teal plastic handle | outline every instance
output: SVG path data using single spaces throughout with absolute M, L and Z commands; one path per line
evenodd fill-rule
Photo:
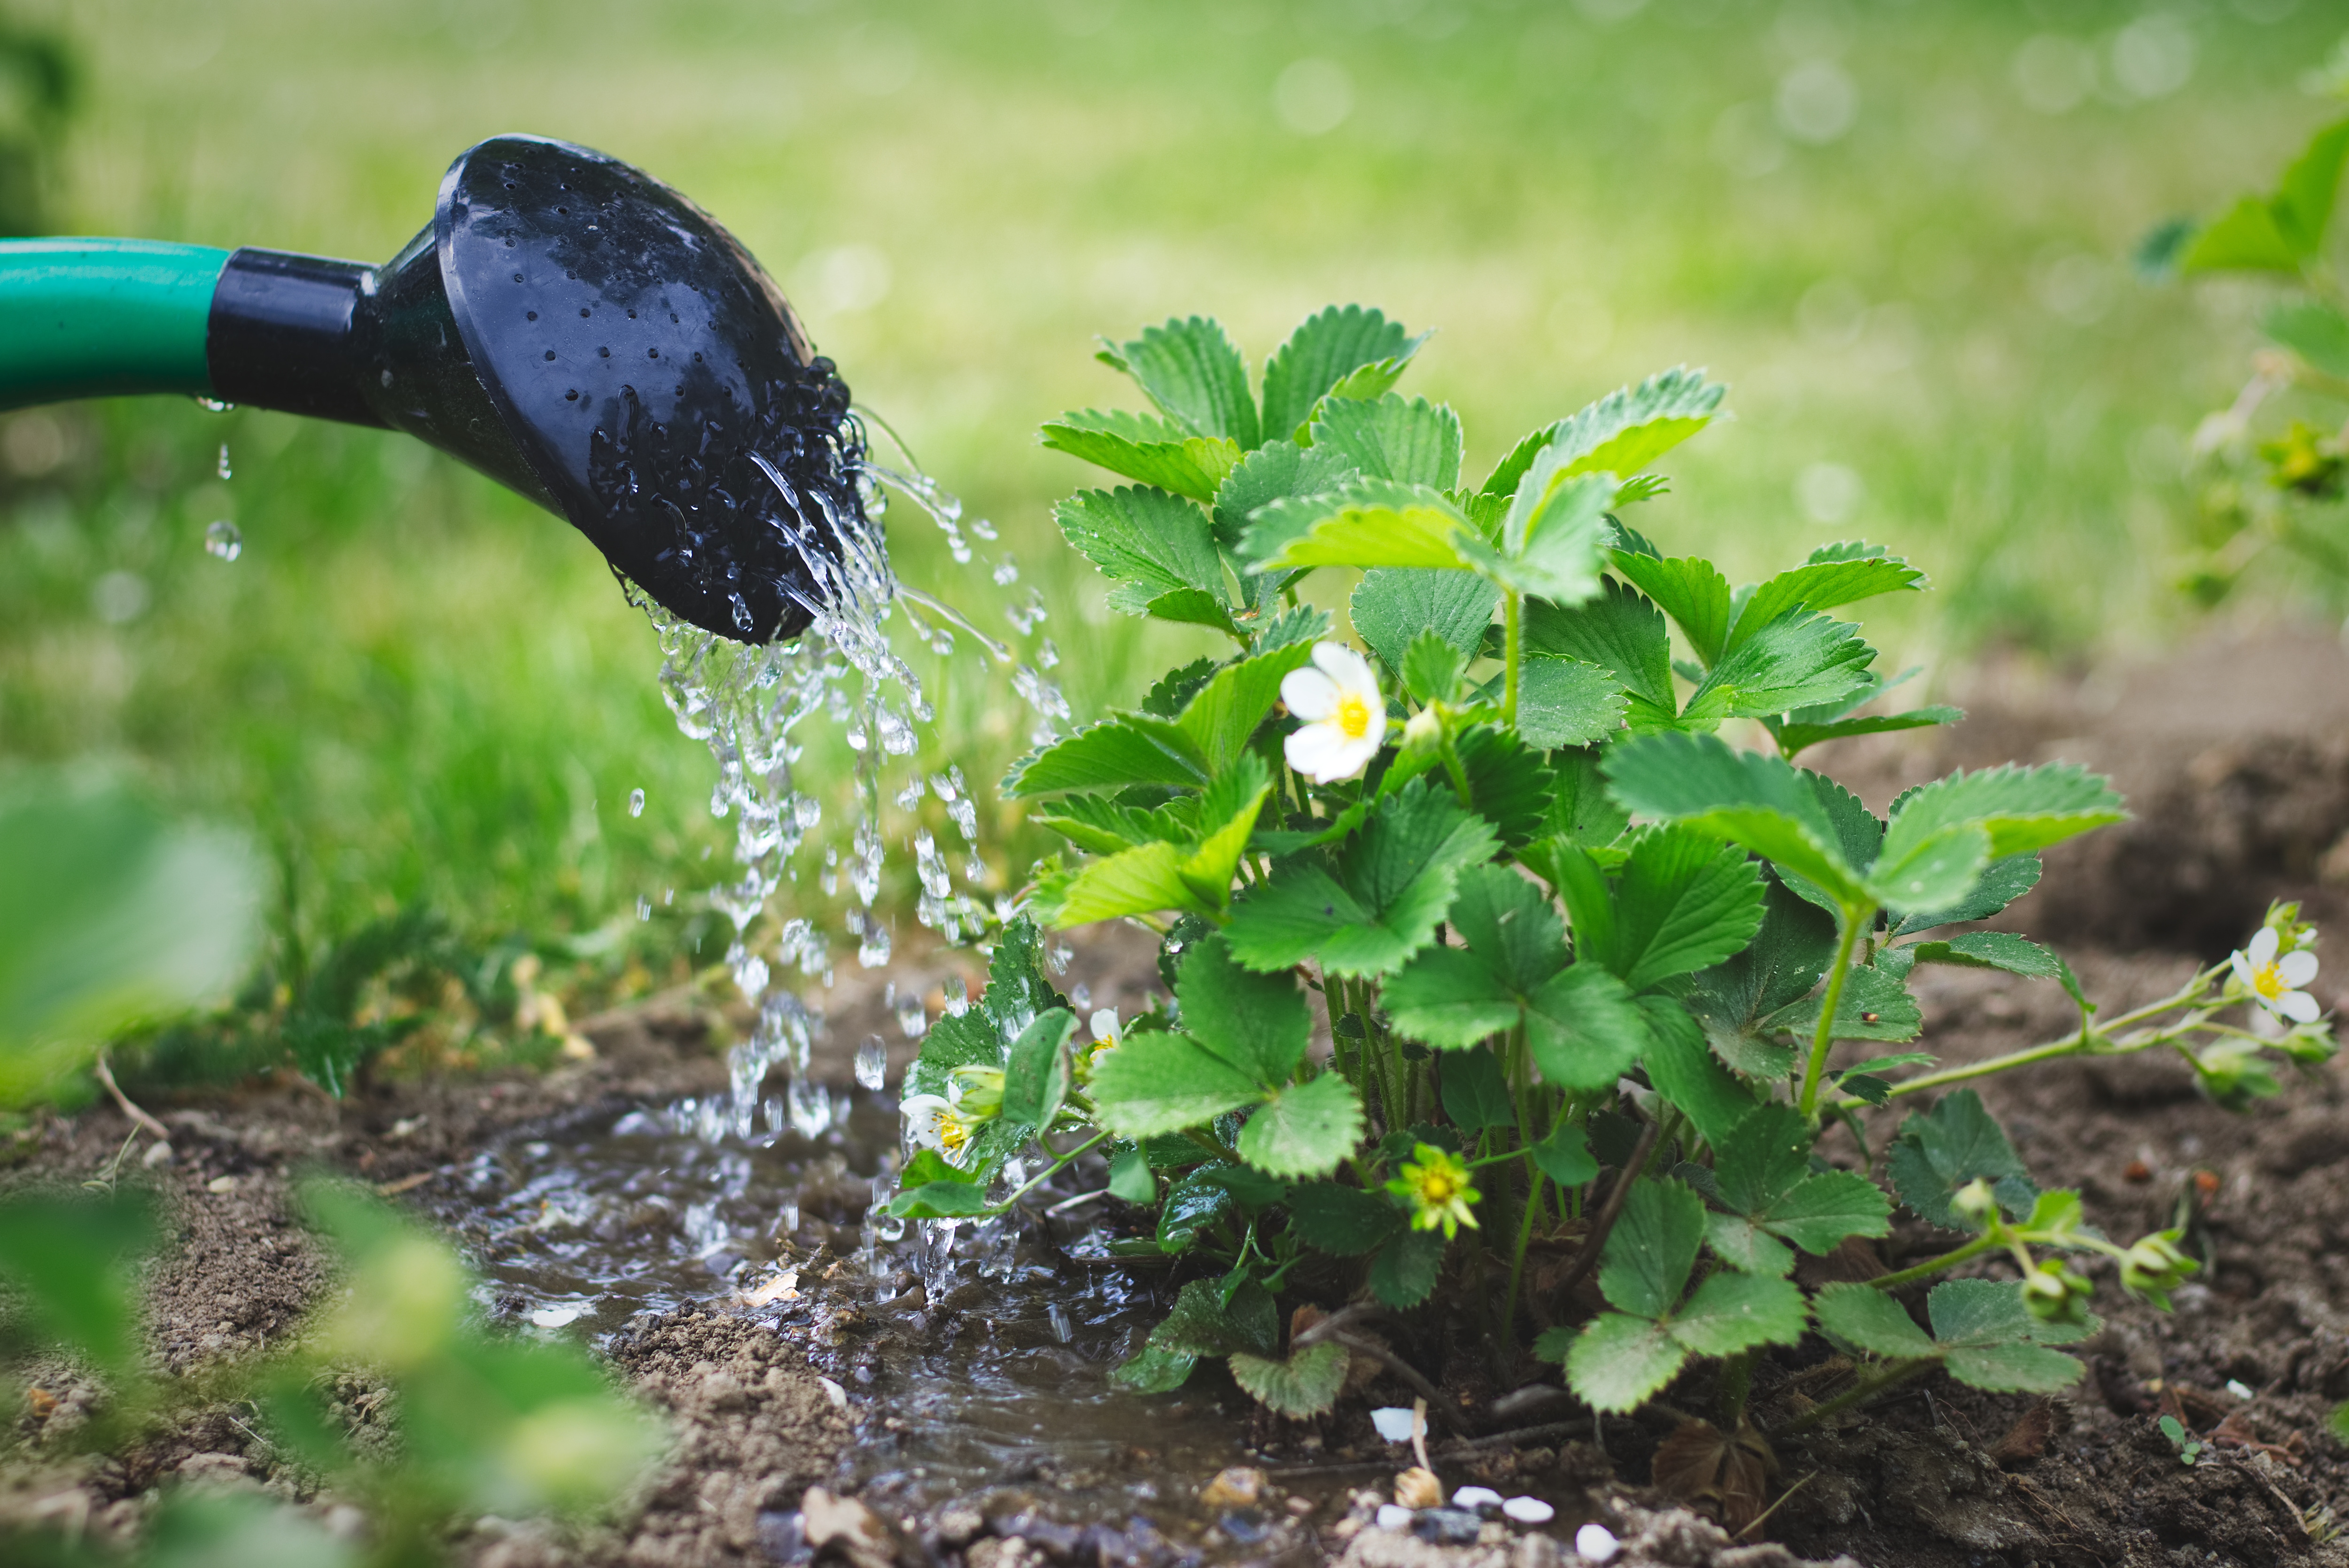
M 213 396 L 206 350 L 208 325 L 215 285 L 231 252 L 216 248 L 109 238 L 48 238 L 0 242 L 0 410 L 88 397 L 159 393 Z

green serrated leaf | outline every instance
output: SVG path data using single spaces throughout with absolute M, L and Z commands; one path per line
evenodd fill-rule
M 1118 346 L 1114 363 L 1128 373 L 1165 415 L 1194 436 L 1227 438 L 1246 451 L 1259 445 L 1257 410 L 1249 388 L 1246 362 L 1220 324 L 1209 318 L 1192 316 L 1145 328 L 1139 338 Z
M 1226 438 L 1196 437 L 1169 422 L 1122 410 L 1087 409 L 1070 412 L 1040 428 L 1041 444 L 1148 485 L 1203 502 L 1212 502 L 1221 483 L 1243 456 L 1240 447 Z
M 1335 1342 L 1322 1342 L 1294 1352 L 1287 1360 L 1275 1360 L 1244 1352 L 1232 1354 L 1228 1364 L 1235 1380 L 1248 1394 L 1275 1413 L 1292 1419 L 1304 1419 L 1330 1412 L 1343 1387 L 1350 1363 L 1350 1351 Z
M 1147 1206 L 1157 1202 L 1159 1196 L 1156 1182 L 1146 1151 L 1138 1146 L 1125 1146 L 1111 1161 L 1108 1178 L 1109 1191 L 1123 1202 Z
M 1316 449 L 1330 448 L 1367 478 L 1446 490 L 1457 484 L 1464 441 L 1458 415 L 1448 407 L 1390 393 L 1371 400 L 1342 398 L 1324 400 L 1313 412 L 1309 445 Z
M 1570 609 L 1537 600 L 1526 604 L 1523 639 L 1527 656 L 1575 659 L 1612 672 L 1628 696 L 1627 717 L 1635 732 L 1671 727 L 1679 711 L 1671 666 L 1669 634 L 1663 614 L 1637 592 L 1609 582 L 1601 596 Z
M 2246 195 L 2226 212 L 2197 232 L 2178 261 L 2180 272 L 2251 271 L 2279 273 L 2297 279 L 2301 273 L 2301 259 L 2278 226 L 2274 211 L 2266 199 Z
M 1149 1337 L 1151 1346 L 1171 1352 L 1201 1356 L 1226 1356 L 1241 1352 L 1269 1356 L 1278 1346 L 1279 1319 L 1272 1295 L 1258 1284 L 1243 1283 L 1226 1303 L 1220 1281 L 1201 1278 L 1184 1284 L 1168 1316 Z
M 1837 846 L 1841 835 L 1808 779 L 1778 757 L 1735 751 L 1711 735 L 1661 734 L 1630 738 L 1613 747 L 1603 767 L 1617 801 L 1633 811 L 1673 821 L 1746 847 L 1851 906 L 1864 907 L 1869 900 L 1858 875 Z
M 1712 562 L 1692 557 L 1666 559 L 1626 550 L 1609 552 L 1610 566 L 1677 623 L 1700 659 L 1709 667 L 1721 656 L 1730 624 L 1731 603 L 1728 581 Z
M 1620 1313 L 1607 1313 L 1587 1324 L 1566 1349 L 1564 1359 L 1568 1386 L 1591 1408 L 1604 1412 L 1632 1411 L 1671 1381 L 1684 1365 L 1690 1353 L 1664 1325 Z M 1555 1350 L 1557 1343 L 1547 1334 L 1542 1341 Z M 1563 1325 L 1550 1334 L 1566 1333 Z
M 1729 1266 L 1747 1274 L 1783 1278 L 1793 1271 L 1796 1259 L 1794 1250 L 1743 1216 L 1715 1212 L 1707 1213 L 1706 1244 Z
M 2284 172 L 2271 207 L 2278 230 L 2297 257 L 2313 260 L 2321 252 L 2341 185 L 2344 160 L 2349 159 L 2349 119 L 2322 128 Z
M 1306 998 L 1293 975 L 1284 971 L 1257 973 L 1237 962 L 1226 937 L 1218 934 L 1194 945 L 1185 958 L 1174 986 L 1186 1029 L 1203 1046 L 1266 1090 L 1286 1085 L 1302 1059 L 1310 1037 L 1310 1017 Z
M 1349 600 L 1352 628 L 1392 670 L 1400 671 L 1409 645 L 1417 636 L 1433 632 L 1459 652 L 1464 661 L 1474 659 L 1500 602 L 1497 589 L 1478 576 L 1458 571 L 1381 568 L 1366 572 Z
M 1765 624 L 1731 648 L 1690 696 L 1681 720 L 1685 727 L 1712 727 L 1728 717 L 1760 717 L 1834 701 L 1873 685 L 1866 666 L 1874 659 L 1875 650 L 1857 636 L 1857 626 L 1816 614 L 1793 613 Z
M 1926 587 L 1924 573 L 1903 560 L 1857 543 L 1837 547 L 1844 550 L 1872 552 L 1812 562 L 1767 580 L 1748 591 L 1725 641 L 1724 651 L 1733 651 L 1776 622 L 1802 612 L 1819 612 L 1891 592 L 1921 591 Z
M 1186 1035 L 1153 1031 L 1134 1035 L 1095 1061 L 1090 1090 L 1102 1126 L 1124 1137 L 1141 1139 L 1201 1126 L 1225 1112 L 1261 1100 L 1265 1092 L 1254 1077 Z
M 1176 723 L 1210 777 L 1232 769 L 1278 699 L 1282 678 L 1310 661 L 1311 645 L 1298 642 L 1237 660 L 1221 668 L 1190 697 Z
M 1371 1261 L 1367 1281 L 1374 1295 L 1386 1305 L 1402 1311 L 1418 1305 L 1433 1293 L 1440 1270 L 1446 1242 L 1441 1231 L 1405 1231 L 1382 1245 Z
M 1223 550 L 1237 556 L 1253 513 L 1278 501 L 1320 494 L 1361 476 L 1337 453 L 1306 449 L 1286 440 L 1276 440 L 1247 454 L 1220 485 L 1214 503 L 1213 524 L 1216 542 Z M 1242 587 L 1268 588 L 1278 584 L 1280 578 L 1247 575 L 1242 562 Z
M 1968 1088 L 1946 1095 L 1927 1113 L 1912 1113 L 1903 1122 L 1887 1158 L 1888 1171 L 1903 1203 L 1929 1222 L 1956 1231 L 1969 1228 L 1951 1210 L 1951 1200 L 1959 1189 L 1977 1179 L 1989 1180 L 2002 1207 L 2017 1217 L 2027 1211 L 2036 1193 L 2024 1165 L 1974 1090 Z
M 1525 1018 L 1528 1051 L 1545 1083 L 1569 1089 L 1590 1090 L 1607 1088 L 1622 1076 L 1650 1047 L 1651 1036 L 1647 1018 L 1623 983 L 1596 964 L 1575 963 L 1545 983 L 1526 999 Z
M 2042 1323 L 2030 1314 L 2018 1282 L 1970 1279 L 1948 1282 L 1934 1288 L 1927 1299 L 1928 1315 L 1950 1374 L 1969 1385 L 1992 1391 L 2053 1392 L 2073 1386 L 2082 1372 L 2080 1362 L 2045 1346 L 2075 1340 L 2093 1332 L 2096 1324 L 2063 1326 Z
M 1516 1110 L 1502 1065 L 1490 1050 L 1481 1047 L 1445 1055 L 1440 1063 L 1441 1098 L 1445 1113 L 1464 1136 L 1471 1137 L 1487 1128 L 1515 1128 Z
M 1636 387 L 1620 388 L 1567 419 L 1526 436 L 1496 468 L 1482 488 L 1488 494 L 1513 495 L 1542 451 L 1554 448 L 1565 455 L 1570 473 L 1605 469 L 1624 476 L 1635 475 L 1664 452 L 1696 433 L 1713 418 L 1727 388 L 1705 381 L 1703 372 L 1682 366 L 1653 376 Z
M 1681 1301 L 1704 1234 L 1704 1204 L 1696 1191 L 1679 1181 L 1641 1178 L 1632 1185 L 1602 1253 L 1599 1277 L 1601 1292 L 1613 1306 L 1640 1317 L 1661 1318 Z
M 1784 722 L 1772 727 L 1783 757 L 1792 758 L 1810 747 L 1832 740 L 1954 724 L 1965 718 L 1964 710 L 1946 705 L 1930 705 L 1894 715 L 1876 715 L 1823 722 Z
M 1731 1356 L 1761 1345 L 1793 1345 L 1802 1339 L 1806 1319 L 1803 1293 L 1791 1280 L 1763 1274 L 1724 1271 L 1707 1277 L 1668 1322 L 1671 1337 L 1695 1354 L 1709 1357 Z
M 1220 907 L 1196 892 L 1181 873 L 1190 852 L 1174 842 L 1156 841 L 1116 852 L 1085 864 L 1046 887 L 1040 880 L 1038 903 L 1050 903 L 1050 924 L 1066 930 L 1104 920 L 1174 909 L 1209 915 Z
M 1303 321 L 1267 362 L 1263 377 L 1263 412 L 1259 429 L 1264 439 L 1277 442 L 1293 435 L 1301 436 L 1319 402 L 1360 372 L 1369 372 L 1362 385 L 1340 395 L 1377 397 L 1393 382 L 1427 336 L 1410 337 L 1402 324 L 1390 321 L 1375 309 L 1350 304 L 1327 307 Z M 1369 379 L 1383 377 L 1385 385 L 1369 387 Z
M 1822 1286 L 1814 1299 L 1814 1311 L 1819 1328 L 1836 1340 L 1868 1354 L 1891 1359 L 1913 1359 L 1939 1355 L 1939 1347 L 1924 1329 L 1917 1325 L 1901 1304 L 1884 1292 L 1866 1284 L 1834 1283 Z
M 1138 614 L 1156 597 L 1180 590 L 1196 590 L 1219 599 L 1225 592 L 1225 575 L 1206 515 L 1195 502 L 1160 490 L 1124 486 L 1114 490 L 1081 490 L 1057 504 L 1054 516 L 1065 537 L 1113 583 L 1109 598 L 1113 608 Z
M 1402 1216 L 1383 1196 L 1331 1181 L 1305 1181 L 1293 1186 L 1287 1198 L 1291 1230 L 1303 1243 L 1318 1251 L 1339 1256 L 1360 1256 L 1387 1242 L 1402 1228 Z
M 1584 747 L 1558 752 L 1552 756 L 1554 791 L 1547 830 L 1592 851 L 1612 845 L 1619 840 L 1630 822 L 1630 813 L 1609 793 L 1597 749 Z
M 1718 1140 L 1753 1111 L 1754 1096 L 1709 1052 L 1702 1028 L 1680 1003 L 1668 995 L 1653 995 L 1640 998 L 1638 1004 L 1651 1037 L 1643 1062 L 1650 1080 L 1665 1098 L 1682 1110 L 1707 1141 Z
M 1036 1016 L 1061 1002 L 1042 969 L 1042 934 L 1034 922 L 1023 916 L 1005 925 L 989 962 L 988 978 L 977 1004 L 961 1014 L 943 1016 L 924 1037 L 922 1048 L 905 1082 L 907 1094 L 945 1095 L 952 1070 L 962 1066 L 1003 1067 L 1011 1042 Z
M 2020 935 L 2001 932 L 1963 933 L 1945 940 L 1915 944 L 1914 951 L 1917 961 L 1997 970 L 2033 978 L 2054 979 L 2084 1007 L 2087 1005 L 2075 975 L 2059 954 Z
M 1900 974 L 1880 965 L 1855 965 L 1848 973 L 1832 1032 L 1833 1038 L 1899 1042 L 1913 1039 L 1921 1032 L 1922 1014 L 1916 998 L 1906 990 Z M 1765 1033 L 1785 1031 L 1804 1039 L 1813 1037 L 1824 1003 L 1824 985 L 1812 995 L 1764 1018 L 1760 1026 Z
M 1746 949 L 1714 967 L 1692 977 L 1682 1000 L 1702 1026 L 1708 1043 L 1719 1058 L 1741 1073 L 1767 1079 L 1784 1078 L 1791 1072 L 1795 1048 L 1775 1038 L 1780 1031 L 1764 1022 L 1815 989 L 1836 953 L 1837 931 L 1833 918 L 1776 882 L 1765 892 L 1764 923 Z
M 1663 979 L 1704 969 L 1744 949 L 1762 925 L 1764 885 L 1759 868 L 1742 851 L 1684 827 L 1645 830 L 1635 838 L 1615 888 L 1615 924 L 1605 961 L 1633 992 L 1645 991 Z
M 2349 379 L 2349 318 L 2330 302 L 2311 298 L 2284 301 L 2271 306 L 2261 317 L 2261 328 L 2271 339 L 2296 354 L 2314 368 L 2335 378 Z
M 1273 502 L 1256 511 L 1241 542 L 1240 553 L 1254 562 L 1251 570 L 1258 573 L 1323 567 L 1471 570 L 1459 543 L 1475 533 L 1473 526 L 1440 490 L 1384 480 L 1359 479 L 1319 495 Z
M 1292 863 L 1277 871 L 1271 882 L 1238 900 L 1228 933 L 1233 953 L 1247 966 L 1271 972 L 1316 957 L 1327 972 L 1354 976 L 1388 974 L 1429 943 L 1453 900 L 1462 871 L 1491 859 L 1498 841 L 1490 824 L 1461 809 L 1451 794 L 1418 779 L 1379 801 L 1343 861 L 1343 882 L 1318 865 Z
M 1406 649 L 1400 672 L 1406 692 L 1419 704 L 1455 701 L 1467 661 L 1460 651 L 1438 631 L 1430 629 L 1420 632 Z
M 1521 663 L 1517 721 L 1518 732 L 1527 744 L 1543 750 L 1588 746 L 1604 741 L 1621 728 L 1631 703 L 1611 669 L 1574 658 L 1533 656 Z
M 1120 789 L 1141 784 L 1195 788 L 1207 783 L 1212 772 L 1198 744 L 1181 725 L 1149 715 L 1123 715 L 1083 728 L 1017 762 L 1004 782 L 1004 791 L 1013 799 L 1079 790 Z
M 1497 550 L 1481 533 L 1455 542 L 1483 574 L 1517 593 L 1537 596 L 1560 607 L 1582 603 L 1600 593 L 1600 547 L 1607 510 L 1616 492 L 1615 475 L 1604 472 L 1568 476 L 1552 450 L 1538 457 L 1506 513 Z
M 2076 765 L 2059 763 L 2032 768 L 2007 766 L 1970 773 L 1962 770 L 1910 791 L 1895 801 L 1880 860 L 1890 864 L 1936 836 L 1969 826 L 1981 828 L 1989 837 L 1988 855 L 1995 859 L 2039 850 L 2094 828 L 2124 820 L 2127 814 L 2107 780 Z
M 1895 924 L 1890 934 L 1897 938 L 1943 925 L 1982 920 L 1997 913 L 2034 887 L 2042 875 L 2042 862 L 2035 852 L 1999 859 L 1987 865 L 1967 895 L 1951 906 L 1903 917 Z
M 1245 1161 L 1260 1170 L 1284 1177 L 1325 1177 L 1355 1150 L 1362 1136 L 1364 1120 L 1361 1101 L 1344 1078 L 1334 1072 L 1326 1072 L 1301 1084 L 1280 1089 L 1251 1116 L 1241 1130 L 1236 1147 Z

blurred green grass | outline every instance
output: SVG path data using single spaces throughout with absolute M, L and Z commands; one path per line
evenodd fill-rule
M 1077 714 L 1127 700 L 1187 641 L 1116 619 L 1048 521 L 1054 498 L 1102 477 L 1033 446 L 1033 426 L 1061 407 L 1137 401 L 1087 350 L 1172 312 L 1219 314 L 1257 360 L 1321 303 L 1358 299 L 1438 334 L 1405 385 L 1461 407 L 1478 469 L 1526 428 L 1670 363 L 1701 363 L 1731 384 L 1735 419 L 1674 457 L 1674 490 L 1640 525 L 1751 576 L 1828 539 L 1861 534 L 1920 559 L 1939 592 L 1868 621 L 1895 660 L 1940 668 L 1996 644 L 2064 658 L 2173 638 L 2189 614 L 2168 585 L 2183 432 L 2233 391 L 2250 344 L 2245 299 L 2144 287 L 2123 259 L 2147 225 L 2262 181 L 2325 111 L 2296 85 L 2341 32 L 2326 5 L 2257 0 L 2173 9 L 2077 0 L 1753 5 L 1733 0 L 1356 0 L 1173 5 L 1114 0 L 727 5 L 63 0 L 18 9 L 68 34 L 88 76 L 62 212 L 68 229 L 386 258 L 426 219 L 448 160 L 480 137 L 519 129 L 574 139 L 637 162 L 693 195 L 764 258 L 850 380 L 1042 586 Z M 389 435 L 154 400 L 16 416 L 0 426 L 0 762 L 111 757 L 180 807 L 252 825 L 281 866 L 278 937 L 298 954 L 400 906 L 430 904 L 475 938 L 566 939 L 598 963 L 721 946 L 697 896 L 723 872 L 730 827 L 706 810 L 714 764 L 676 731 L 655 687 L 656 642 L 584 540 L 464 469 Z M 922 762 L 989 782 L 1024 745 L 1028 716 L 968 641 L 953 661 L 916 658 L 943 716 Z M 906 508 L 893 528 L 901 572 L 1003 629 L 988 588 Z M 243 558 L 224 565 L 201 548 L 215 518 L 242 530 Z M 2280 580 L 2239 614 L 2312 614 Z M 1029 846 L 1014 832 L 994 852 L 1015 885 Z M 842 779 L 837 746 L 816 745 L 805 768 Z M 844 788 L 823 830 L 845 837 Z

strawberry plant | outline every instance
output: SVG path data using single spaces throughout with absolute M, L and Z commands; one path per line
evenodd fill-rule
M 1375 311 L 1346 306 L 1308 319 L 1253 378 L 1214 321 L 1172 320 L 1101 355 L 1138 384 L 1154 411 L 1075 412 L 1044 426 L 1045 443 L 1136 482 L 1071 495 L 1057 517 L 1123 612 L 1214 629 L 1230 647 L 1165 673 L 1134 704 L 1024 758 L 1004 785 L 1071 846 L 1037 868 L 1024 913 L 1002 929 L 983 996 L 928 1035 L 904 1101 L 913 1150 L 890 1210 L 916 1221 L 999 1215 L 1081 1158 L 1106 1160 L 1108 1191 L 1150 1217 L 1113 1250 L 1177 1259 L 1195 1276 L 1122 1377 L 1137 1389 L 1171 1389 L 1216 1358 L 1260 1402 L 1292 1418 L 1330 1410 L 1359 1354 L 1432 1395 L 1430 1378 L 1359 1326 L 1450 1294 L 1497 1362 L 1547 1360 L 1592 1410 L 1632 1410 L 1704 1366 L 1740 1443 L 1754 1357 L 1816 1331 L 1851 1358 L 1808 1422 L 1936 1369 L 1985 1389 L 2054 1389 L 2080 1370 L 2057 1346 L 2090 1332 L 2091 1269 L 2158 1303 L 2198 1266 L 2166 1232 L 2122 1246 L 2084 1223 L 2076 1193 L 2041 1191 L 1967 1080 L 2065 1056 L 2175 1050 L 2229 1103 L 2277 1090 L 2277 1064 L 2323 1059 L 2333 1043 L 2307 993 L 2314 935 L 2282 906 L 2242 951 L 2156 1005 L 2110 1016 L 2054 950 L 1978 925 L 2037 883 L 2042 850 L 2124 816 L 2105 779 L 2065 764 L 1958 773 L 1903 794 L 1882 817 L 1796 758 L 1821 740 L 1955 721 L 1951 708 L 1879 709 L 1891 682 L 1844 606 L 1926 587 L 1920 569 L 1868 543 L 1832 543 L 1763 582 L 1734 587 L 1711 561 L 1667 552 L 1628 520 L 1662 508 L 1655 461 L 1718 417 L 1723 390 L 1697 371 L 1671 370 L 1526 435 L 1480 483 L 1464 480 L 1462 423 L 1451 408 L 1392 390 L 1421 342 Z M 1915 965 L 1991 968 L 2062 986 L 2079 1025 L 2030 1050 L 1945 1067 L 1920 1047 Z M 1168 999 L 1138 1017 L 1079 1019 L 1037 963 L 1044 929 L 1124 919 L 1158 932 Z M 1800 1286 L 1796 1260 L 1887 1235 L 1897 1205 L 1950 1237 L 1937 1255 L 1866 1283 Z M 1322 571 L 1347 573 L 1350 641 L 1298 589 Z M 1871 1146 L 1867 1110 L 1945 1090 Z M 1899 1291 L 1978 1262 L 2013 1274 L 1944 1280 L 1911 1313 Z

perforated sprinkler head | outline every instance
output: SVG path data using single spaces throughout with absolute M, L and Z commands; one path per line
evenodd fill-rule
M 205 349 L 215 395 L 226 401 L 402 430 L 440 448 L 568 520 L 627 578 L 683 620 L 736 640 L 761 643 L 804 629 L 842 553 L 843 531 L 864 521 L 853 466 L 862 452 L 845 384 L 812 346 L 784 297 L 746 250 L 709 216 L 669 187 L 619 161 L 564 141 L 510 135 L 481 142 L 458 158 L 444 177 L 433 222 L 381 267 L 248 249 L 231 254 L 213 294 Z

